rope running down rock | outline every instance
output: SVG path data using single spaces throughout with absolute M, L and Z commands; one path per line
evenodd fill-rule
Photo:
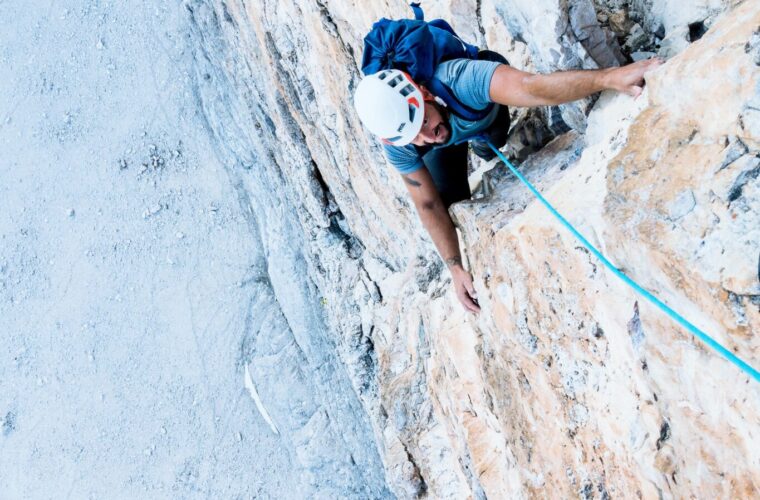
M 699 329 L 676 312 L 617 268 L 567 221 L 511 163 L 490 141 L 486 140 L 489 146 L 520 181 L 524 183 L 539 200 L 586 248 L 599 258 L 604 265 L 628 285 L 663 311 L 674 320 L 710 347 L 719 353 L 746 373 L 756 381 L 760 383 L 760 372 L 727 349 L 703 331 Z

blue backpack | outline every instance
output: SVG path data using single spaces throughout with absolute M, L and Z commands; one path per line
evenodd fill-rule
M 454 95 L 450 88 L 434 77 L 435 70 L 438 64 L 445 61 L 458 58 L 477 59 L 479 49 L 475 46 L 463 42 L 446 21 L 439 19 L 428 22 L 424 21 L 424 15 L 419 3 L 411 3 L 411 7 L 415 16 L 415 20 L 391 20 L 384 18 L 375 23 L 364 39 L 362 70 L 365 75 L 370 75 L 386 69 L 396 69 L 407 72 L 415 82 L 423 84 L 435 95 L 441 98 L 452 112 L 466 120 L 477 121 L 488 115 L 491 111 L 493 104 L 483 110 L 475 110 L 461 103 Z

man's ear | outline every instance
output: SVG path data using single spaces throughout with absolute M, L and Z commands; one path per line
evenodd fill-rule
M 433 100 L 435 96 L 423 85 L 419 85 L 419 88 L 423 96 L 423 99 L 427 101 L 429 100 Z

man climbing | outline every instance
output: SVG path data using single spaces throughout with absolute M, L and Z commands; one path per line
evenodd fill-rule
M 465 118 L 451 109 L 427 88 L 414 82 L 408 74 L 395 69 L 386 69 L 365 77 L 358 86 L 354 98 L 355 107 L 362 122 L 371 132 L 383 139 L 386 158 L 402 175 L 422 223 L 449 269 L 458 299 L 469 312 L 479 312 L 472 276 L 463 266 L 456 231 L 447 208 L 453 203 L 471 197 L 467 176 L 467 141 L 474 136 L 484 136 L 497 147 L 504 147 L 510 120 L 507 106 L 529 107 L 557 105 L 583 98 L 602 90 L 613 90 L 637 97 L 642 91 L 645 73 L 661 64 L 660 59 L 651 59 L 616 68 L 557 72 L 550 74 L 534 74 L 511 68 L 500 55 L 482 50 L 477 59 L 454 59 L 440 63 L 435 69 L 435 78 L 446 86 L 457 101 L 470 111 L 487 111 L 481 116 Z M 481 137 L 470 140 L 473 151 L 484 160 L 491 160 L 495 155 Z

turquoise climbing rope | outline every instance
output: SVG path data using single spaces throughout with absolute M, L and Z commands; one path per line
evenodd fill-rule
M 590 251 L 610 270 L 623 281 L 663 311 L 675 321 L 749 375 L 756 381 L 760 383 L 760 372 L 735 355 L 707 334 L 695 326 L 648 291 L 639 285 L 616 267 L 566 220 L 540 193 L 509 161 L 490 141 L 486 141 L 489 146 L 519 180 L 523 182 L 553 215 Z

